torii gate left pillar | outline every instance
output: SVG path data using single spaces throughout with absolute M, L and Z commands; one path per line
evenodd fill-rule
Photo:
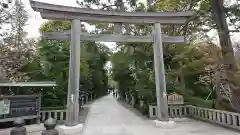
M 80 71 L 80 41 L 79 36 L 80 38 L 81 25 L 80 20 L 72 20 L 71 34 L 70 51 L 69 71 L 69 73 L 68 90 L 67 103 L 67 107 L 66 122 L 66 126 L 74 126 L 78 124 L 79 122 L 79 89 Z
M 67 102 L 66 125 L 61 126 L 60 129 L 65 135 L 69 134 L 73 134 L 77 133 L 82 130 L 83 124 L 79 124 L 79 90 L 80 70 L 80 38 L 81 28 L 81 24 L 80 20 L 74 20 L 76 19 L 72 20 L 71 34 L 70 51 L 69 71 L 68 91 Z

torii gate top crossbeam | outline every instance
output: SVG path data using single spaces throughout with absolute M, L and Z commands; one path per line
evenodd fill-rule
M 173 12 L 125 12 L 105 11 L 101 10 L 91 9 L 82 8 L 65 6 L 61 5 L 57 5 L 40 2 L 30 0 L 31 7 L 36 11 L 39 11 L 44 19 L 54 19 L 67 20 L 71 20 L 75 19 L 83 21 L 89 21 L 108 22 L 112 23 L 116 22 L 131 23 L 151 24 L 155 23 L 170 24 L 184 24 L 188 18 L 189 17 L 193 15 L 193 11 Z

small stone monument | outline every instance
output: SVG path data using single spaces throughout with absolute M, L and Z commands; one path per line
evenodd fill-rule
M 27 132 L 25 127 L 24 126 L 24 119 L 20 118 L 17 118 L 14 122 L 14 128 L 11 130 L 10 135 L 27 135 Z
M 56 125 L 56 120 L 50 117 L 51 118 L 48 118 L 44 123 L 44 127 L 47 129 L 40 134 L 42 135 L 59 135 L 59 134 L 58 130 L 55 129 Z

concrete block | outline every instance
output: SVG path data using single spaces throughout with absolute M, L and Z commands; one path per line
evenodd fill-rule
M 172 129 L 176 127 L 176 123 L 173 121 L 164 121 L 154 120 L 154 122 L 156 126 L 157 127 L 167 129 Z
M 83 128 L 83 124 L 79 124 L 75 126 L 70 126 L 60 125 L 58 128 L 60 135 L 74 135 L 82 132 Z

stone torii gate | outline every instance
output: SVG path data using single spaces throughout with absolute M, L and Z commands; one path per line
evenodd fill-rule
M 169 36 L 162 34 L 161 29 L 161 24 L 184 24 L 189 17 L 193 15 L 193 12 L 189 11 L 181 12 L 121 12 L 105 11 L 101 10 L 72 7 L 50 4 L 34 1 L 30 1 L 31 7 L 36 11 L 40 12 L 41 16 L 45 19 L 66 20 L 71 20 L 72 22 L 71 33 L 70 31 L 60 32 L 42 32 L 42 38 L 46 39 L 71 40 L 70 45 L 70 56 L 69 77 L 67 111 L 67 116 L 66 125 L 67 126 L 63 127 L 65 133 L 74 132 L 74 128 L 79 130 L 75 132 L 80 132 L 81 124 L 79 124 L 78 116 L 79 114 L 79 105 L 78 101 L 79 95 L 80 61 L 80 40 L 93 41 L 118 42 L 154 42 L 154 64 L 155 72 L 157 105 L 158 107 L 157 112 L 158 120 L 155 121 L 157 126 L 164 124 L 168 124 L 173 125 L 174 122 L 169 121 L 166 88 L 162 43 L 182 43 L 186 39 L 182 36 Z M 114 34 L 106 35 L 108 34 L 98 34 L 98 35 L 86 33 L 81 32 L 81 28 L 80 21 L 87 22 L 91 21 L 98 22 L 114 23 L 117 24 L 121 23 L 144 24 L 153 24 L 153 34 L 148 36 L 138 36 L 122 35 L 121 31 Z

